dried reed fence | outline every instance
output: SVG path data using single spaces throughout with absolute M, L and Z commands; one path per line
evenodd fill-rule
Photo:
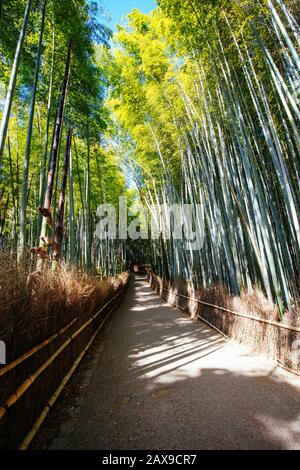
M 0 449 L 17 449 L 42 412 L 59 385 L 82 355 L 109 313 L 115 308 L 126 289 L 128 280 L 128 272 L 109 280 L 99 281 L 73 270 L 69 271 L 63 267 L 54 273 L 47 270 L 29 275 L 13 269 L 12 264 L 6 267 L 6 279 L 0 264 L 0 281 L 1 291 L 0 312 L 0 338 L 7 344 L 8 364 L 0 368 Z
M 199 318 L 216 328 L 224 335 L 248 346 L 254 351 L 264 353 L 276 360 L 278 364 L 298 374 L 300 373 L 300 364 L 293 361 L 293 344 L 300 339 L 299 305 L 295 305 L 292 311 L 285 315 L 281 322 L 274 319 L 275 313 L 269 306 L 262 292 L 258 290 L 249 295 L 245 293 L 238 297 L 229 296 L 221 286 L 201 290 L 193 290 L 187 283 L 179 282 L 175 285 L 158 276 L 154 272 L 148 271 L 148 279 L 151 286 L 164 300 L 188 313 L 193 318 Z

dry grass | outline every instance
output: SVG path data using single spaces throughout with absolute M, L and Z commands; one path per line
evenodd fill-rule
M 70 269 L 63 265 L 54 272 L 47 268 L 41 271 L 37 271 L 30 274 L 19 269 L 14 261 L 7 256 L 2 254 L 0 258 L 0 339 L 6 343 L 8 358 L 9 362 L 24 352 L 29 348 L 37 344 L 63 327 L 74 318 L 78 317 L 79 322 L 89 317 L 105 303 L 127 280 L 127 273 L 123 274 L 114 279 L 99 281 L 92 277 L 82 273 L 74 268 Z
M 49 268 L 39 272 L 27 273 L 19 269 L 15 261 L 11 260 L 9 256 L 2 254 L 0 258 L 0 339 L 5 340 L 7 351 L 7 363 L 11 361 L 60 330 L 76 317 L 76 322 L 55 340 L 17 366 L 0 377 L 0 402 L 5 401 L 22 383 L 54 354 L 60 346 L 112 297 L 126 285 L 129 273 L 124 273 L 113 279 L 101 280 L 86 275 L 75 269 L 69 269 L 62 265 L 53 273 Z M 41 375 L 0 421 L 0 449 L 16 448 L 30 429 L 59 383 L 71 367 L 101 323 L 103 317 L 100 315 L 83 330 Z
M 177 296 L 177 293 L 242 314 L 256 317 L 267 320 L 278 321 L 277 311 L 270 306 L 263 292 L 256 287 L 252 293 L 244 292 L 238 297 L 230 296 L 220 284 L 207 289 L 194 291 L 186 282 L 169 283 L 151 272 L 152 285 L 160 295 L 164 296 L 168 302 L 181 308 L 193 318 L 201 316 L 229 337 L 248 346 L 254 351 L 265 353 L 274 359 L 278 359 L 288 367 L 300 371 L 299 365 L 293 363 L 291 353 L 293 341 L 300 340 L 300 333 L 284 329 L 277 326 L 235 315 L 225 311 Z M 281 321 L 282 324 L 296 327 L 300 327 L 299 302 L 295 302 L 290 311 L 285 313 Z M 162 291 L 167 288 L 170 292 Z

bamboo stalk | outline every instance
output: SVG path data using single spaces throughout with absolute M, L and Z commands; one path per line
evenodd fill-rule
M 23 22 L 18 41 L 16 50 L 7 93 L 1 122 L 0 131 L 0 169 L 1 169 L 6 137 L 9 123 L 10 115 L 16 83 L 23 44 L 24 42 L 28 22 L 31 9 L 32 0 L 28 0 L 26 5 Z

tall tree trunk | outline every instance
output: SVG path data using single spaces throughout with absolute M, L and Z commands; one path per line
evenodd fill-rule
M 75 239 L 75 224 L 74 205 L 73 182 L 73 161 L 72 148 L 70 145 L 70 150 L 69 173 L 69 248 L 70 246 L 69 253 L 69 259 L 70 263 L 74 263 L 76 254 Z
M 46 183 L 45 178 L 46 172 L 47 160 L 49 141 L 49 133 L 51 112 L 52 96 L 53 85 L 54 65 L 55 40 L 54 23 L 53 25 L 52 34 L 52 49 L 51 68 L 49 85 L 48 92 L 47 114 L 45 135 L 44 152 L 43 159 L 40 170 L 40 199 L 39 203 L 42 207 L 45 188 Z
M 3 234 L 6 220 L 8 209 L 10 197 L 10 194 L 8 194 L 6 201 L 6 203 L 4 209 L 3 216 L 0 222 L 0 247 L 3 247 Z
M 100 198 L 100 202 L 103 203 L 105 202 L 104 197 L 104 195 L 102 183 L 102 173 L 100 165 L 98 152 L 96 152 L 96 160 L 98 175 L 99 180 Z
M 20 229 L 19 252 L 19 261 L 24 260 L 26 245 L 26 208 L 29 168 L 32 136 L 34 115 L 35 108 L 36 96 L 39 73 L 41 57 L 43 37 L 44 28 L 46 11 L 47 0 L 44 0 L 42 10 L 42 15 L 38 48 L 33 87 L 29 118 L 24 162 L 24 168 L 22 184 L 20 219 Z
M 38 206 L 42 206 L 43 202 L 44 188 L 43 186 L 45 173 L 44 154 L 44 149 L 42 131 L 42 121 L 40 112 L 38 106 L 38 129 L 40 140 L 40 151 L 39 174 L 39 178 L 38 201 Z M 37 244 L 39 243 L 39 239 L 41 227 L 41 218 L 38 213 L 37 218 L 37 222 L 35 242 Z
M 90 201 L 90 148 L 89 129 L 87 129 L 87 155 L 86 170 L 85 193 L 85 213 L 86 217 L 85 224 L 85 257 L 86 267 L 88 271 L 91 270 L 92 263 L 91 258 L 91 224 Z
M 13 242 L 15 250 L 17 250 L 17 213 L 16 194 L 14 180 L 14 175 L 12 162 L 11 151 L 10 139 L 8 135 L 8 149 L 9 163 L 10 169 L 11 189 L 12 194 L 13 212 Z
M 54 135 L 50 159 L 50 163 L 48 175 L 47 184 L 44 203 L 43 214 L 47 213 L 51 215 L 51 206 L 53 190 L 55 175 L 58 151 L 65 106 L 67 91 L 68 84 L 70 72 L 71 54 L 71 41 L 70 41 L 67 55 L 65 71 L 59 103 L 55 126 Z M 50 219 L 44 215 L 43 219 L 41 231 L 40 248 L 45 246 L 44 240 L 43 240 L 47 233 L 47 221 Z M 43 260 L 39 259 L 38 264 L 38 269 L 42 268 Z
M 66 189 L 67 183 L 67 179 L 69 167 L 70 156 L 71 144 L 71 128 L 68 132 L 65 154 L 64 159 L 62 180 L 61 187 L 57 216 L 56 223 L 54 239 L 53 260 L 53 268 L 55 268 L 57 262 L 60 258 L 61 252 L 61 248 L 63 236 L 64 222 L 65 200 Z
M 52 221 L 56 220 L 57 212 L 57 203 L 59 187 L 59 175 L 61 163 L 61 151 L 62 151 L 61 147 L 62 143 L 62 139 L 60 139 L 60 141 L 57 155 L 56 170 L 56 174 L 55 178 L 54 187 L 52 198 Z
M 84 205 L 84 201 L 82 185 L 80 173 L 79 162 L 77 150 L 75 137 L 73 137 L 74 151 L 75 149 L 76 165 L 77 177 L 78 181 L 80 198 L 82 210 L 83 214 L 84 214 L 85 209 Z
M 25 36 L 27 26 L 29 18 L 32 0 L 28 0 L 25 11 L 22 27 L 19 37 L 16 50 L 12 69 L 8 89 L 6 96 L 2 119 L 0 129 L 0 170 L 1 170 L 3 154 L 4 152 L 5 143 L 8 127 L 13 98 L 17 77 L 20 59 L 21 53 L 22 48 Z

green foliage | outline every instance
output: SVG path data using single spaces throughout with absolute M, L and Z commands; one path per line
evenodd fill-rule
M 76 219 L 76 235 L 78 239 L 80 229 L 85 230 L 83 217 L 89 217 L 92 227 L 98 205 L 105 201 L 117 204 L 119 195 L 126 192 L 125 179 L 111 151 L 103 148 L 102 137 L 109 120 L 108 112 L 103 103 L 107 84 L 100 58 L 102 51 L 108 49 L 111 32 L 105 25 L 100 23 L 101 7 L 98 1 L 88 2 L 84 0 L 48 0 L 47 5 L 41 64 L 39 73 L 37 99 L 35 109 L 28 183 L 27 214 L 27 236 L 29 248 L 39 244 L 41 217 L 37 209 L 44 197 L 45 185 L 54 128 L 69 43 L 72 49 L 70 77 L 68 86 L 63 125 L 54 190 L 53 204 L 58 204 L 63 157 L 65 149 L 67 128 L 71 127 L 73 134 L 73 167 L 68 189 L 72 188 L 74 199 L 74 212 Z M 3 163 L 3 168 L 0 192 L 1 200 L 0 213 L 1 227 L 1 244 L 5 247 L 10 246 L 15 252 L 19 229 L 20 198 L 29 110 L 38 44 L 41 18 L 41 0 L 33 0 L 22 53 L 9 128 L 9 147 L 7 139 Z M 20 30 L 27 1 L 2 0 L 0 14 L 1 35 L 0 39 L 1 71 L 1 79 L 0 83 L 1 99 L 4 99 Z M 90 214 L 85 214 L 85 193 L 88 145 L 90 149 Z M 65 226 L 64 255 L 68 259 L 68 225 Z M 79 263 L 84 262 L 77 245 L 77 259 Z M 66 221 L 70 209 L 66 203 Z M 55 227 L 49 230 L 50 238 Z M 54 216 L 57 208 L 53 208 Z
M 298 295 L 296 286 L 299 273 L 299 199 L 298 195 L 299 167 L 296 157 L 300 150 L 300 139 L 297 127 L 300 115 L 296 98 L 299 78 L 299 51 L 295 31 L 295 20 L 284 9 L 290 2 L 273 1 L 223 0 L 160 0 L 158 9 L 147 16 L 136 10 L 129 14 L 127 27 L 121 27 L 115 36 L 116 46 L 114 54 L 106 53 L 104 60 L 111 85 L 108 103 L 115 117 L 120 149 L 138 187 L 141 200 L 149 209 L 154 202 L 199 201 L 205 205 L 205 246 L 199 253 L 187 254 L 181 245 L 172 241 L 152 248 L 152 263 L 163 275 L 187 278 L 202 284 L 221 282 L 234 294 L 245 284 L 250 290 L 255 283 L 262 283 L 271 303 L 274 298 L 281 312 L 283 303 L 291 308 L 291 299 Z
M 300 268 L 299 189 L 300 171 L 298 157 L 300 150 L 299 121 L 299 50 L 295 2 L 287 0 L 160 0 L 158 8 L 147 16 L 135 8 L 128 16 L 126 26 L 119 26 L 113 40 L 113 50 L 109 49 L 110 30 L 99 22 L 98 3 L 85 0 L 48 0 L 32 140 L 27 207 L 27 229 L 30 246 L 38 241 L 41 220 L 37 210 L 43 195 L 58 106 L 66 64 L 67 52 L 71 43 L 71 65 L 59 151 L 52 212 L 55 216 L 59 195 L 60 179 L 68 129 L 72 129 L 72 172 L 70 176 L 66 211 L 72 227 L 65 227 L 64 254 L 75 253 L 69 246 L 69 232 L 76 243 L 77 263 L 89 267 L 92 256 L 102 274 L 112 273 L 124 263 L 117 253 L 124 253 L 125 247 L 114 243 L 98 244 L 93 241 L 99 202 L 110 202 L 117 205 L 119 195 L 128 194 L 132 205 L 138 197 L 149 210 L 155 202 L 199 202 L 205 206 L 204 227 L 206 239 L 202 252 L 188 254 L 179 243 L 158 241 L 147 248 L 151 261 L 161 274 L 186 278 L 204 285 L 220 282 L 237 294 L 243 286 L 263 285 L 270 302 L 275 300 L 280 310 L 296 296 Z M 17 81 L 7 143 L 0 191 L 1 201 L 0 227 L 2 240 L 15 250 L 19 227 L 20 191 L 28 116 L 38 44 L 41 4 L 39 0 L 33 0 Z M 3 98 L 7 87 L 26 2 L 1 1 L 0 20 L 1 25 L 0 52 L 2 58 L 0 88 Z

